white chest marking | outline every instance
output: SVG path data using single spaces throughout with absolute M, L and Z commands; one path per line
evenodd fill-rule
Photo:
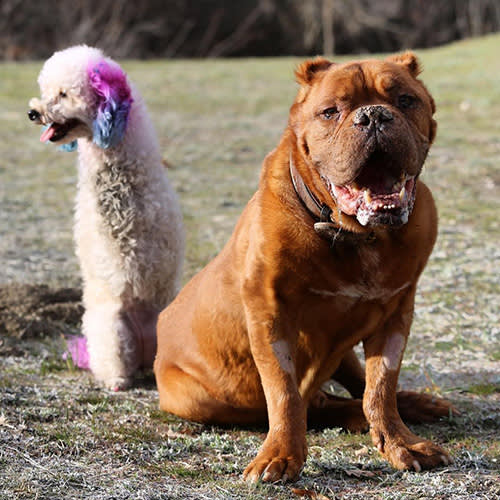
M 289 343 L 285 340 L 279 340 L 271 344 L 271 346 L 281 368 L 286 372 L 290 374 L 295 374 L 295 368 L 293 360 L 290 352 Z
M 411 282 L 407 282 L 396 289 L 391 289 L 380 287 L 370 287 L 363 285 L 341 285 L 339 289 L 335 291 L 324 290 L 311 288 L 309 290 L 310 292 L 323 297 L 338 297 L 338 296 L 356 299 L 362 298 L 366 300 L 381 300 L 385 301 L 389 300 L 403 290 L 411 285 Z
M 382 356 L 382 360 L 383 364 L 387 370 L 393 371 L 398 369 L 404 351 L 405 345 L 405 337 L 398 333 L 397 333 L 390 336 L 386 341 L 383 352 Z

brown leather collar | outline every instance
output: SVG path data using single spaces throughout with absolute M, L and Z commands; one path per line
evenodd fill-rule
M 309 212 L 311 216 L 319 222 L 324 223 L 331 223 L 331 219 L 330 216 L 332 212 L 331 208 L 327 205 L 320 202 L 305 183 L 296 168 L 293 161 L 292 155 L 290 153 L 290 160 L 289 165 L 292 182 L 295 190 L 302 203 Z
M 341 215 L 339 211 L 339 225 L 336 225 L 331 218 L 332 210 L 328 205 L 321 203 L 305 183 L 294 164 L 292 154 L 290 154 L 289 166 L 292 183 L 296 193 L 303 205 L 315 221 L 314 225 L 314 229 L 317 234 L 324 239 L 330 242 L 332 247 L 338 241 L 354 240 L 356 241 L 363 240 L 371 242 L 376 240 L 374 231 L 368 234 L 364 233 L 360 234 L 345 230 L 342 226 Z

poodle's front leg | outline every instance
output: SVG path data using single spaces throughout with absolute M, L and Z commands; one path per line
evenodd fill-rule
M 141 364 L 137 353 L 137 339 L 123 315 L 122 304 L 114 301 L 107 301 L 98 303 L 94 302 L 87 304 L 83 317 L 83 332 L 87 340 L 90 368 L 99 383 L 113 390 L 121 390 L 130 386 L 135 372 Z

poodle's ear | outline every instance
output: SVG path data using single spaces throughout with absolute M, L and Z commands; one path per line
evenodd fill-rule
M 120 142 L 126 130 L 130 107 L 133 101 L 130 88 L 125 74 L 118 64 L 108 60 L 102 60 L 89 66 L 88 73 L 90 84 L 97 98 L 97 111 L 95 119 L 93 123 L 93 142 L 104 149 L 114 146 Z

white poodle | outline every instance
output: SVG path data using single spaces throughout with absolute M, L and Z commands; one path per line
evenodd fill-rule
M 156 323 L 158 314 L 176 295 L 180 282 L 184 250 L 184 236 L 181 213 L 176 195 L 169 183 L 161 158 L 153 126 L 141 97 L 127 79 L 126 75 L 117 63 L 103 55 L 100 50 L 82 45 L 57 52 L 45 62 L 38 79 L 42 99 L 31 99 L 28 116 L 33 121 L 47 126 L 39 140 L 52 142 L 66 150 L 78 148 L 79 154 L 75 233 L 76 249 L 83 275 L 85 312 L 83 318 L 83 332 L 87 341 L 90 368 L 99 382 L 114 390 L 123 389 L 130 385 L 133 375 L 138 369 L 151 367 L 156 353 Z

